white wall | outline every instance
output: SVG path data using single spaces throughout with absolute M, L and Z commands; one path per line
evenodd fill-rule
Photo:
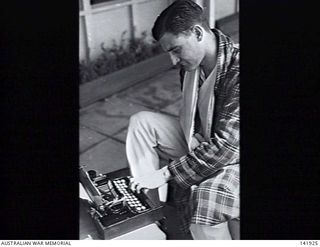
M 92 40 L 93 48 L 91 52 L 92 57 L 96 57 L 97 55 L 101 53 L 101 43 L 105 42 L 105 47 L 110 47 L 113 43 L 113 41 L 120 42 L 122 33 L 127 30 L 127 32 L 124 37 L 126 39 L 130 38 L 131 25 L 129 16 L 130 14 L 128 5 L 128 7 L 118 8 L 111 11 L 107 11 L 94 14 L 92 20 Z
M 222 18 L 232 14 L 235 12 L 236 4 L 236 0 L 214 0 L 215 2 L 215 19 L 218 20 Z
M 139 37 L 143 31 L 147 31 L 151 41 L 151 29 L 156 18 L 161 12 L 164 9 L 171 3 L 171 0 L 149 0 L 145 1 L 133 0 L 116 0 L 113 2 L 103 3 L 91 6 L 91 14 L 86 13 L 86 25 L 84 20 L 84 16 L 80 16 L 79 29 L 79 52 L 80 60 L 85 60 L 88 48 L 89 45 L 90 49 L 90 58 L 93 59 L 97 57 L 101 52 L 101 43 L 105 43 L 105 47 L 111 47 L 115 41 L 118 45 L 120 43 L 122 34 L 126 31 L 125 35 L 123 37 L 127 39 L 133 36 L 133 27 L 135 27 L 134 36 Z M 107 7 L 108 8 L 100 12 L 95 12 L 96 9 Z M 117 7 L 118 3 L 122 6 Z M 89 1 L 87 0 L 79 0 L 82 1 Z M 133 5 L 127 3 L 134 3 Z
M 154 22 L 159 14 L 169 5 L 167 0 L 159 0 L 157 1 L 151 1 L 146 3 L 138 4 L 136 5 L 134 10 L 136 15 L 135 16 L 135 21 L 136 33 L 138 37 L 142 32 L 147 31 L 147 33 L 151 35 L 151 30 L 153 26 Z

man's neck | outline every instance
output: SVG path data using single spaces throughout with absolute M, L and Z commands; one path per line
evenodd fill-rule
M 217 60 L 217 50 L 218 52 L 217 43 L 217 39 L 214 33 L 212 32 L 208 33 L 206 33 L 206 50 L 205 54 L 206 54 L 203 60 L 200 65 L 201 67 L 204 71 L 206 77 L 208 77 L 214 68 L 216 64 Z

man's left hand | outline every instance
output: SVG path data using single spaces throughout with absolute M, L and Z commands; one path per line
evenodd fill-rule
M 138 177 L 131 178 L 131 184 L 130 186 L 131 190 L 136 191 L 140 194 L 141 189 L 145 188 L 148 189 L 154 189 L 159 187 L 165 184 L 168 180 L 168 176 L 166 176 L 166 172 L 167 174 L 168 172 L 167 166 L 161 169 L 147 173 L 142 176 L 136 176 Z

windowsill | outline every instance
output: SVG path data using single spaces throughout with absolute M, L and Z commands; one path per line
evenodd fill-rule
M 95 9 L 107 6 L 111 6 L 113 5 L 125 3 L 131 1 L 129 0 L 111 0 L 113 1 L 103 2 L 90 5 L 92 6 L 92 9 Z

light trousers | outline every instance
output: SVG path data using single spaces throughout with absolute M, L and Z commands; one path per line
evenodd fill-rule
M 126 142 L 126 149 L 127 157 L 131 172 L 133 177 L 143 175 L 147 172 L 160 169 L 163 165 L 167 165 L 166 161 L 170 159 L 174 160 L 188 153 L 188 148 L 179 121 L 173 117 L 162 114 L 143 111 L 131 116 L 128 131 Z M 167 184 L 159 188 L 159 196 L 161 201 L 166 201 L 167 195 Z
M 143 111 L 131 116 L 128 131 L 126 142 L 126 149 L 127 157 L 131 171 L 133 177 L 138 176 L 143 176 L 145 173 L 160 169 L 164 165 L 169 164 L 161 161 L 165 162 L 169 159 L 175 160 L 188 153 L 188 147 L 181 127 L 178 119 L 167 115 L 151 112 Z M 231 239 L 227 222 L 215 226 L 211 226 L 195 224 L 191 224 L 190 230 L 195 240 L 196 239 Z M 167 185 L 166 185 L 159 188 L 159 196 L 161 201 L 166 201 L 167 193 Z

